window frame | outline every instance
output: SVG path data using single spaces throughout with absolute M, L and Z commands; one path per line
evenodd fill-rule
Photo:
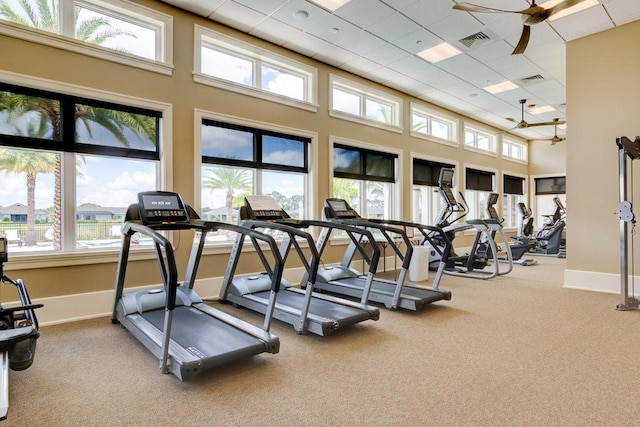
M 103 0 L 60 0 L 60 20 L 61 24 L 60 33 L 55 33 L 32 27 L 16 24 L 0 18 L 0 35 L 12 37 L 101 59 L 166 75 L 172 75 L 174 67 L 173 62 L 173 17 L 150 8 L 125 0 L 112 0 L 108 2 Z M 119 19 L 134 23 L 146 28 L 155 27 L 159 30 L 156 39 L 156 61 L 132 54 L 125 53 L 109 48 L 84 42 L 75 38 L 73 24 L 75 3 L 89 5 L 91 10 L 98 10 Z
M 318 78 L 318 72 L 316 68 L 277 54 L 196 24 L 194 28 L 194 48 L 193 80 L 197 83 L 222 89 L 314 112 L 318 110 L 318 98 L 317 94 Z M 252 81 L 251 86 L 237 83 L 223 78 L 210 75 L 202 72 L 202 50 L 203 46 L 229 55 L 248 60 L 253 63 Z M 263 89 L 261 80 L 262 64 L 303 78 L 304 82 L 304 94 L 301 100 L 271 91 Z
M 402 133 L 403 129 L 402 125 L 403 121 L 403 99 L 362 84 L 340 77 L 334 74 L 329 74 L 329 116 L 332 117 L 382 129 L 398 133 Z M 359 98 L 360 108 L 359 114 L 353 114 L 334 108 L 334 89 L 338 89 L 344 92 L 352 94 Z M 391 106 L 391 123 L 387 123 L 369 118 L 367 114 L 366 103 L 369 99 L 377 103 Z
M 485 193 L 495 192 L 498 185 L 498 170 L 479 165 L 465 164 L 463 167 L 464 192 L 467 203 L 469 199 L 468 192 Z M 471 169 L 483 173 L 492 175 L 492 190 L 479 190 L 469 189 L 467 179 L 467 171 Z M 480 212 L 478 200 L 474 198 L 474 207 L 469 202 L 469 210 L 468 217 L 472 219 L 477 219 L 488 218 L 487 211 Z M 473 214 L 480 214 L 476 216 L 470 216 Z
M 527 204 L 529 183 L 527 175 L 503 170 L 502 172 L 501 187 L 502 198 L 500 200 L 501 205 L 500 210 L 495 209 L 503 215 L 504 215 L 505 203 L 505 198 L 511 196 L 519 196 L 521 202 Z M 507 193 L 504 185 L 506 177 L 510 177 L 522 179 L 522 194 Z M 518 201 L 514 201 L 514 206 L 507 207 L 514 210 L 516 215 L 515 224 L 510 223 L 510 219 L 505 217 L 505 223 L 504 228 L 510 230 L 518 230 L 521 222 L 519 210 L 517 206 Z
M 173 161 L 172 126 L 173 117 L 171 104 L 153 100 L 139 98 L 124 94 L 100 90 L 82 86 L 9 72 L 0 70 L 0 80 L 11 85 L 26 87 L 45 92 L 62 93 L 80 98 L 145 109 L 161 112 L 162 118 L 158 131 L 160 135 L 160 147 L 156 181 L 158 188 L 171 191 L 173 179 L 172 165 Z M 41 252 L 30 254 L 21 252 L 12 255 L 12 269 L 16 270 L 62 266 L 96 264 L 117 262 L 119 255 L 119 248 L 112 249 L 93 249 L 77 251 Z M 63 230 L 66 239 L 75 234 L 76 209 L 75 202 L 75 186 L 70 173 L 63 174 L 62 181 L 63 188 L 73 188 L 73 196 L 64 197 L 62 202 Z M 151 259 L 155 256 L 153 248 L 141 248 L 134 251 L 129 255 L 131 260 Z M 73 169 L 75 152 L 62 153 L 62 166 Z M 172 233 L 168 233 L 168 237 L 172 240 Z M 24 147 L 39 149 L 39 147 Z M 49 151 L 54 147 L 48 146 Z M 130 202 L 135 204 L 135 199 Z
M 445 114 L 416 103 L 410 101 L 410 135 L 413 137 L 422 139 L 446 145 L 458 147 L 459 145 L 459 134 L 458 130 L 460 126 L 460 120 L 454 116 Z M 434 119 L 446 123 L 450 125 L 449 134 L 449 138 L 445 139 L 435 136 L 430 131 L 426 132 L 415 131 L 414 116 L 419 116 L 426 119 L 429 125 Z
M 523 164 L 528 164 L 528 144 L 525 142 L 520 142 L 516 140 L 503 136 L 502 139 L 502 148 L 501 153 L 503 159 Z M 517 147 L 521 149 L 523 154 L 523 157 L 510 156 L 511 147 Z
M 497 146 L 497 137 L 490 129 L 483 126 L 469 124 L 465 123 L 462 130 L 463 137 L 461 142 L 465 150 L 467 150 L 486 155 L 494 157 L 498 157 Z M 487 136 L 490 146 L 489 150 L 478 147 L 478 136 Z M 467 144 L 466 137 L 467 132 L 470 132 L 474 134 L 474 144 Z
M 316 212 L 317 206 L 316 196 L 318 192 L 317 176 L 319 166 L 317 161 L 318 155 L 318 134 L 312 131 L 290 128 L 240 117 L 226 115 L 200 109 L 194 109 L 194 207 L 201 207 L 202 203 L 201 195 L 202 171 L 202 126 L 203 120 L 210 120 L 240 127 L 249 127 L 262 130 L 267 132 L 285 134 L 310 139 L 307 150 L 307 166 L 305 196 L 305 212 L 312 214 Z M 230 252 L 232 243 L 205 244 L 205 254 L 223 254 Z M 223 166 L 245 167 L 245 165 L 236 164 Z M 271 171 L 274 169 L 266 168 L 265 170 Z M 281 172 L 290 172 L 285 169 Z
M 398 150 L 385 146 L 380 146 L 337 136 L 329 135 L 329 151 L 330 183 L 329 194 L 334 195 L 333 183 L 334 181 L 334 167 L 333 152 L 336 145 L 348 147 L 365 152 L 388 154 L 395 157 L 394 176 L 394 182 L 392 182 L 393 193 L 390 198 L 393 204 L 391 210 L 393 219 L 397 219 L 402 218 L 402 205 L 400 197 L 403 192 L 403 180 L 401 177 L 403 162 L 402 150 Z M 375 180 L 360 180 L 363 184 L 369 182 Z M 361 187 L 359 196 L 362 201 L 362 187 Z M 345 177 L 341 179 L 358 179 L 356 178 Z M 389 181 L 378 180 L 381 182 L 389 183 Z M 363 211 L 358 213 L 362 215 Z M 366 187 L 364 192 L 366 195 Z

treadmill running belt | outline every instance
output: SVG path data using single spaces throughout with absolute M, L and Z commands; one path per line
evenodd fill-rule
M 174 310 L 171 331 L 171 339 L 191 353 L 201 358 L 220 358 L 219 362 L 224 363 L 228 360 L 236 360 L 244 355 L 248 357 L 265 351 L 265 343 L 259 339 L 237 329 L 228 327 L 226 323 L 192 307 L 179 306 Z M 141 313 L 143 317 L 162 332 L 164 323 L 164 309 Z

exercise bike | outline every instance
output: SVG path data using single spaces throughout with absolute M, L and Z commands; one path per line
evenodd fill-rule
M 33 364 L 36 348 L 36 342 L 39 336 L 37 319 L 34 310 L 43 307 L 43 304 L 32 304 L 23 281 L 19 279 L 14 280 L 5 275 L 3 271 L 4 263 L 8 261 L 7 248 L 7 237 L 0 237 L 0 282 L 15 286 L 19 296 L 21 305 L 13 307 L 4 307 L 0 304 L 0 420 L 6 419 L 9 403 L 9 383 L 9 370 L 20 371 L 27 369 Z

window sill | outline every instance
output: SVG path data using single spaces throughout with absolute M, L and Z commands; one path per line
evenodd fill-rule
M 414 131 L 410 131 L 410 136 L 428 141 L 457 148 L 459 147 L 459 143 L 455 141 L 444 139 L 430 135 Z
M 403 132 L 402 127 L 366 119 L 362 117 L 350 114 L 335 110 L 329 110 L 330 117 L 332 117 L 344 120 L 358 123 L 364 125 L 378 128 L 399 134 Z
M 108 250 L 88 249 L 81 252 L 47 253 L 42 253 L 31 255 L 10 255 L 9 262 L 5 265 L 4 269 L 8 271 L 12 271 L 32 269 L 58 267 L 112 263 L 118 262 L 120 254 L 119 249 Z M 150 247 L 131 250 L 129 256 L 129 260 L 133 261 L 142 260 L 155 259 L 155 253 L 154 248 Z

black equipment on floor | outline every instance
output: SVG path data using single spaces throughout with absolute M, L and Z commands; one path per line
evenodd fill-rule
M 401 261 L 400 271 L 397 280 L 389 280 L 376 277 L 371 284 L 369 300 L 383 304 L 390 309 L 406 309 L 416 311 L 433 302 L 452 299 L 450 291 L 438 288 L 451 246 L 444 232 L 440 228 L 399 220 L 371 219 L 362 218 L 344 199 L 330 198 L 325 200 L 324 216 L 329 221 L 357 227 L 372 231 L 379 236 L 380 243 L 388 246 Z M 316 284 L 317 288 L 330 292 L 353 297 L 361 295 L 365 280 L 360 273 L 350 267 L 356 253 L 362 252 L 364 244 L 376 245 L 376 237 L 371 237 L 366 242 L 361 239 L 351 240 L 340 264 L 320 267 Z M 421 240 L 431 245 L 430 252 L 437 253 L 442 261 L 430 288 L 410 284 L 406 283 L 406 277 L 414 250 L 413 242 L 406 233 L 407 229 L 417 230 L 422 236 Z M 329 240 L 329 229 L 322 231 L 318 241 L 318 250 L 321 254 Z M 439 246 L 434 243 L 437 237 L 446 244 Z M 400 248 L 404 245 L 404 251 Z
M 566 255 L 566 241 L 564 235 L 566 224 L 566 209 L 557 196 L 552 199 L 555 205 L 554 213 L 547 215 L 542 215 L 545 217 L 543 226 L 535 235 L 532 241 L 535 245 L 531 252 L 534 255 L 540 255 L 555 256 L 563 259 Z
M 282 277 L 283 263 L 273 238 L 257 231 L 231 224 L 203 221 L 191 207 L 185 204 L 177 193 L 158 191 L 138 193 L 138 204 L 133 204 L 128 208 L 122 228 L 123 238 L 115 285 L 115 298 L 111 322 L 119 323 L 128 330 L 160 360 L 160 365 L 162 373 L 172 373 L 182 380 L 187 380 L 204 371 L 230 362 L 250 357 L 264 352 L 275 353 L 279 352 L 279 338 L 268 332 Z M 259 255 L 271 284 L 269 302 L 262 329 L 204 303 L 193 289 L 207 233 L 219 231 L 237 234 L 241 239 L 248 238 Z M 153 241 L 163 286 L 148 289 L 123 291 L 133 233 L 138 233 Z M 160 232 L 186 230 L 194 232 L 193 243 L 183 282 L 179 284 L 174 250 L 171 242 Z M 228 262 L 224 280 L 229 280 L 235 273 L 236 263 Z M 268 258 L 261 244 L 272 254 Z
M 522 256 L 530 251 L 534 246 L 534 244 L 527 242 L 523 242 L 516 239 L 516 242 L 509 243 L 510 248 L 514 263 L 525 266 L 537 264 L 537 261 L 529 258 L 522 258 Z M 499 196 L 499 194 L 491 192 L 487 200 L 487 212 L 490 218 L 502 224 L 504 219 L 499 216 L 495 208 Z M 500 261 L 505 261 L 507 259 L 499 258 Z M 491 236 L 495 238 L 495 231 Z M 521 202 L 520 204 L 524 206 Z
M 4 274 L 4 265 L 8 260 L 8 245 L 6 237 L 0 237 L 0 282 L 15 286 L 21 305 L 9 307 L 0 306 L 0 420 L 6 419 L 9 406 L 9 369 L 16 371 L 22 371 L 32 366 L 35 355 L 37 339 L 40 337 L 38 321 L 34 309 L 42 308 L 44 304 L 32 304 L 25 285 L 21 279 L 13 280 Z
M 454 170 L 449 168 L 441 168 L 439 178 L 439 192 L 445 203 L 434 223 L 444 231 L 451 242 L 455 240 L 456 234 L 470 230 L 475 230 L 474 240 L 469 251 L 464 254 L 457 254 L 452 247 L 445 270 L 446 274 L 485 280 L 511 272 L 513 267 L 512 256 L 508 239 L 499 220 L 491 219 L 474 219 L 463 221 L 469 210 L 463 195 L 459 192 L 460 200 L 457 200 L 453 193 L 453 182 Z M 500 269 L 499 249 L 496 240 L 496 236 L 505 246 L 506 258 L 502 261 L 509 266 L 505 269 Z M 433 261 L 439 261 L 435 257 Z
M 295 330 L 300 334 L 310 332 L 324 336 L 343 328 L 367 320 L 379 320 L 379 308 L 327 295 L 313 292 L 320 260 L 313 237 L 302 229 L 315 225 L 330 226 L 330 224 L 308 221 L 293 221 L 272 196 L 246 196 L 240 212 L 241 226 L 277 234 L 280 242 L 280 255 L 285 263 L 292 249 L 296 252 L 305 271 L 305 283 L 302 290 L 283 279 L 275 310 L 273 314 L 274 318 L 293 325 Z M 270 284 L 268 279 L 257 274 L 247 276 L 237 276 L 223 284 L 220 296 L 222 300 L 263 313 L 267 307 Z M 242 239 L 236 239 L 231 257 L 233 262 L 244 243 Z M 306 244 L 306 248 L 302 249 L 302 244 Z

